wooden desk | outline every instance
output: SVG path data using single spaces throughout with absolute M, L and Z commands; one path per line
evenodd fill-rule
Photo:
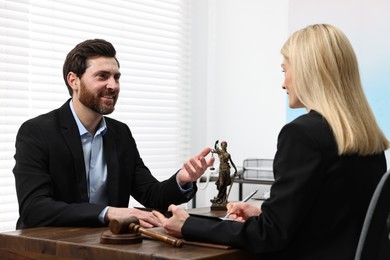
M 113 260 L 122 259 L 223 259 L 227 260 L 232 259 L 257 259 L 259 258 L 240 249 L 218 249 L 185 244 L 182 248 L 177 248 L 165 243 L 151 239 L 144 238 L 142 243 L 134 244 L 120 245 L 100 244 L 100 234 L 109 228 L 97 228 L 43 227 L 0 233 L 0 248 L 27 255 L 30 251 L 32 255 L 41 254 L 46 257 L 50 255 L 59 259 L 92 259 L 94 260 L 105 259 Z M 206 208 L 202 209 L 194 209 L 195 213 L 215 215 L 223 214 L 223 212 L 213 213 Z

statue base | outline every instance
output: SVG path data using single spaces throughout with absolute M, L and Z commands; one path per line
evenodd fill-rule
M 226 206 L 228 202 L 226 201 L 222 201 L 221 199 L 215 198 L 209 201 L 212 202 L 211 209 L 212 210 L 221 211 L 225 211 L 227 210 Z

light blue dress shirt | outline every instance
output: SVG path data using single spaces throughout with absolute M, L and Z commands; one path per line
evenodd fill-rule
M 94 136 L 91 135 L 80 121 L 74 109 L 72 101 L 69 103 L 73 115 L 77 124 L 80 134 L 84 156 L 86 175 L 88 195 L 90 203 L 102 204 L 103 205 L 108 205 L 107 182 L 107 165 L 104 157 L 103 148 L 103 136 L 107 129 L 104 117 L 103 117 Z M 99 220 L 104 223 L 104 216 L 109 207 L 107 207 L 99 214 Z

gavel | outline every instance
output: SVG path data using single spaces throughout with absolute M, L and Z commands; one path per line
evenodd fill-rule
M 167 243 L 176 247 L 182 247 L 184 242 L 183 240 L 167 235 L 163 233 L 141 227 L 139 221 L 137 217 L 132 216 L 127 218 L 121 219 L 114 219 L 110 221 L 109 226 L 110 231 L 114 234 L 121 234 L 134 232 L 143 234 L 153 238 L 160 241 Z

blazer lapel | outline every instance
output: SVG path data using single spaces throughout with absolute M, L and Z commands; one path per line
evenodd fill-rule
M 109 199 L 109 205 L 118 205 L 119 201 L 119 189 L 121 186 L 119 182 L 119 165 L 118 160 L 117 149 L 114 137 L 115 133 L 112 130 L 112 126 L 111 128 L 108 121 L 106 118 L 107 131 L 103 137 L 104 155 L 106 160 L 107 166 L 107 174 L 108 172 L 107 181 L 107 187 Z
M 76 179 L 79 192 L 79 198 L 81 202 L 87 202 L 89 201 L 87 189 L 87 185 L 85 167 L 84 158 L 81 141 L 80 134 L 76 123 L 70 108 L 69 106 L 70 98 L 59 110 L 59 122 L 64 139 L 70 150 L 73 157 L 75 170 L 76 174 Z

